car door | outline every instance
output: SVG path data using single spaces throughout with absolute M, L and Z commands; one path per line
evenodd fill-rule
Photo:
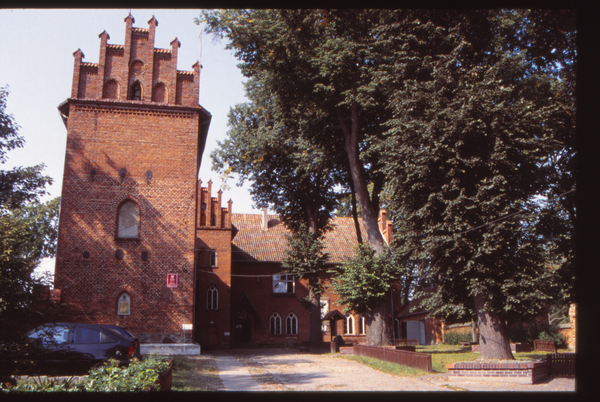
M 41 326 L 31 333 L 29 334 L 29 338 L 36 339 L 39 347 L 38 353 L 36 353 L 36 359 L 47 365 L 63 364 L 68 360 L 67 356 L 69 352 L 69 346 L 71 334 L 71 329 L 69 325 L 61 324 L 51 324 Z
M 76 325 L 74 330 L 72 358 L 76 365 L 90 367 L 102 361 L 112 358 L 119 360 L 123 359 L 128 355 L 120 349 L 126 349 L 126 346 L 120 344 L 117 338 L 118 335 L 114 334 L 110 331 L 96 326 Z

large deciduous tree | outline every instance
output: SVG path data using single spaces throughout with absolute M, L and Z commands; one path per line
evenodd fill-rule
M 39 198 L 45 194 L 45 186 L 52 181 L 50 177 L 42 175 L 43 165 L 30 167 L 18 167 L 8 170 L 0 170 L 0 361 L 0 376 L 14 374 L 19 367 L 15 362 L 15 357 L 21 356 L 29 346 L 23 332 L 45 319 L 42 315 L 32 309 L 36 299 L 36 286 L 41 281 L 31 275 L 44 257 L 52 257 L 55 252 L 58 218 L 59 198 L 46 202 L 41 202 Z M 7 151 L 24 146 L 24 140 L 18 133 L 18 127 L 12 115 L 6 113 L 6 101 L 9 91 L 5 88 L 0 88 L 0 163 L 4 164 L 7 160 Z
M 379 155 L 372 151 L 372 146 L 384 131 L 382 124 L 386 119 L 386 103 L 377 77 L 373 74 L 381 56 L 373 30 L 386 12 L 362 10 L 222 10 L 205 12 L 201 20 L 207 23 L 207 32 L 226 37 L 230 42 L 227 47 L 235 50 L 235 54 L 242 62 L 239 66 L 245 76 L 259 81 L 262 88 L 271 95 L 270 101 L 278 106 L 277 123 L 285 127 L 293 142 L 312 144 L 335 164 L 330 173 L 344 188 L 349 188 L 357 195 L 369 245 L 377 253 L 382 252 L 385 242 L 378 225 L 379 195 L 383 186 L 383 175 L 379 172 Z M 389 329 L 392 319 L 387 312 L 377 312 L 377 305 L 368 313 L 373 315 L 373 321 Z M 351 182 L 340 182 L 344 176 Z M 371 193 L 368 189 L 369 183 L 374 187 Z
M 572 187 L 572 149 L 574 134 L 574 19 L 572 13 L 560 11 L 546 12 L 490 10 L 469 12 L 434 12 L 418 13 L 404 24 L 385 26 L 386 38 L 398 44 L 395 54 L 383 71 L 382 79 L 390 89 L 390 105 L 394 113 L 385 142 L 380 144 L 392 210 L 406 228 L 400 240 L 400 249 L 414 258 L 431 260 L 432 279 L 440 285 L 424 305 L 434 314 L 453 318 L 475 316 L 479 327 L 482 358 L 512 359 L 506 324 L 507 320 L 535 316 L 550 302 L 556 285 L 554 274 L 545 268 L 544 239 L 536 230 L 535 217 L 539 210 L 539 196 L 555 195 Z M 561 160 L 561 167 L 552 158 Z

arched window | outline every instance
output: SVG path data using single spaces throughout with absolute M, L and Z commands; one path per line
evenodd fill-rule
M 360 335 L 364 335 L 366 333 L 365 330 L 365 318 L 361 315 L 358 320 L 359 332 Z
M 142 90 L 140 82 L 136 82 L 132 85 L 130 93 L 130 100 L 142 100 Z
M 212 214 L 211 219 L 211 226 L 216 226 L 217 222 L 217 219 L 215 214 Z
M 351 314 L 347 313 L 349 314 L 346 314 L 346 318 L 344 321 L 343 330 L 344 334 L 350 335 L 354 334 L 354 320 Z
M 118 99 L 119 95 L 119 86 L 116 80 L 112 79 L 108 81 L 107 81 L 104 87 L 103 96 L 104 99 Z
M 213 285 L 208 289 L 207 294 L 207 302 L 206 306 L 207 310 L 217 310 L 218 308 L 218 292 L 217 288 Z
M 118 315 L 130 315 L 131 311 L 131 301 L 129 295 L 126 293 L 122 293 L 119 297 L 118 301 L 118 305 L 117 307 Z
M 162 103 L 167 102 L 167 89 L 163 83 L 158 83 L 158 84 L 154 86 L 152 97 L 152 101 L 155 102 L 160 102 Z
M 273 335 L 281 335 L 281 318 L 278 313 L 275 313 L 271 316 L 270 321 L 270 334 Z
M 216 252 L 214 251 L 210 251 L 209 256 L 209 264 L 211 267 L 215 267 L 217 264 L 217 259 Z
M 292 313 L 291 313 L 287 316 L 286 321 L 286 333 L 289 335 L 297 335 L 298 333 L 298 326 L 297 317 Z
M 139 210 L 137 204 L 131 200 L 127 200 L 120 205 L 118 212 L 118 229 L 117 238 L 138 238 L 139 216 Z

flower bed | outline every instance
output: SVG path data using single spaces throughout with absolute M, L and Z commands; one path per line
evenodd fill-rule
M 501 382 L 525 384 L 535 384 L 543 381 L 548 375 L 548 364 L 544 361 L 532 361 L 528 362 L 518 361 L 510 361 L 482 362 L 474 361 L 472 362 L 460 362 L 448 364 L 446 366 L 448 370 L 448 379 L 455 380 Z

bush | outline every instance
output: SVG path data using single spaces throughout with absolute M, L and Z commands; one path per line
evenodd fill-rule
M 141 361 L 134 358 L 127 367 L 120 367 L 118 361 L 111 359 L 101 366 L 90 370 L 87 380 L 83 383 L 74 384 L 72 380 L 54 380 L 23 382 L 15 386 L 10 386 L 2 389 L 3 391 L 16 392 L 71 392 L 76 391 L 99 392 L 109 392 L 113 391 L 122 392 L 148 391 L 159 390 L 160 386 L 157 383 L 159 376 L 168 373 L 169 364 L 164 357 L 153 356 Z
M 565 339 L 563 335 L 558 332 L 558 326 L 554 325 L 545 325 L 540 331 L 538 335 L 537 339 L 542 340 L 555 341 L 556 347 L 560 348 L 564 347 L 565 343 Z
M 450 329 L 445 332 L 444 339 L 444 344 L 453 345 L 457 345 L 463 342 L 472 342 L 473 339 L 471 327 L 467 328 L 458 328 Z

